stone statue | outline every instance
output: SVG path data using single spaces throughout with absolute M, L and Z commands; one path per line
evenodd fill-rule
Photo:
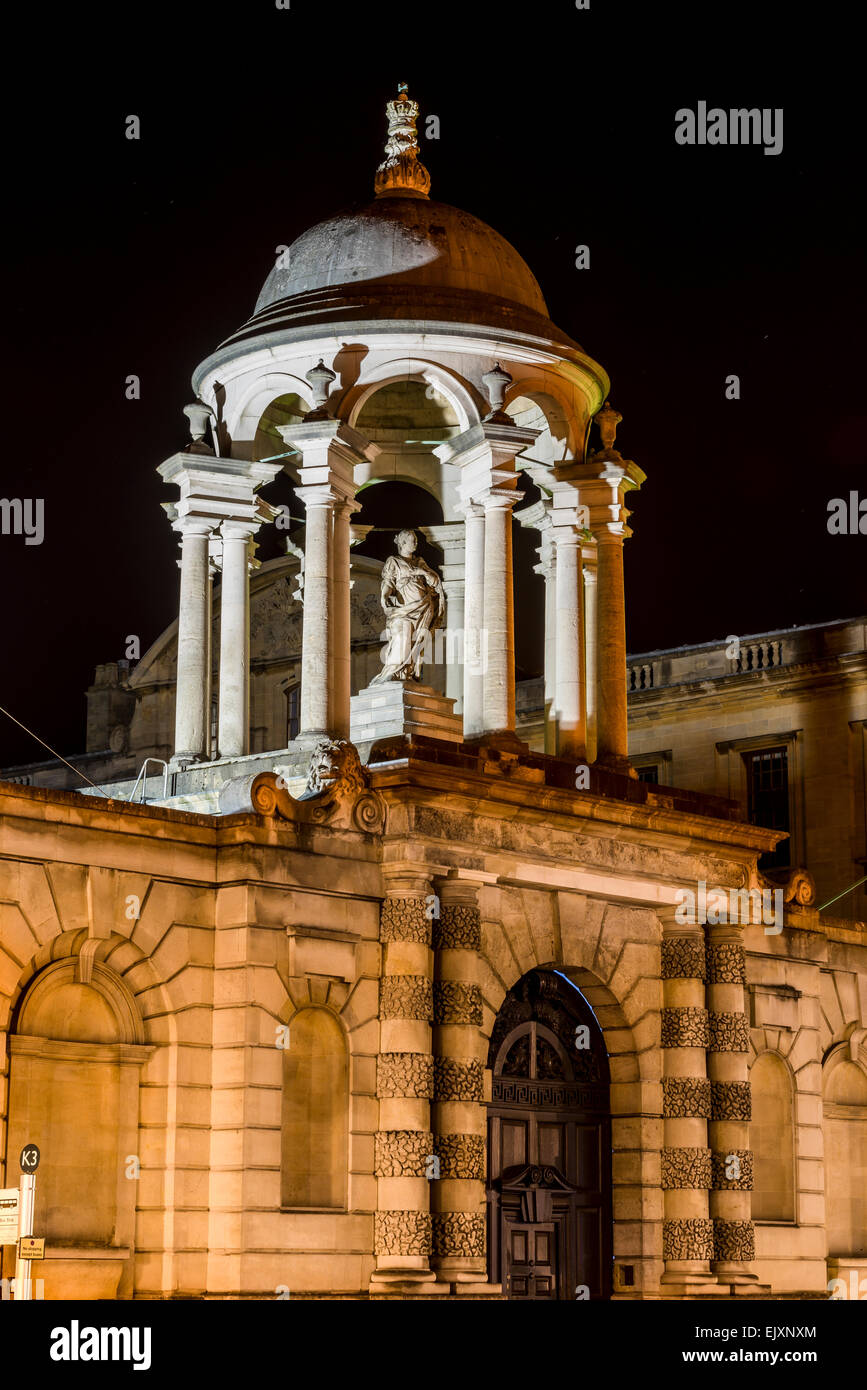
M 423 661 L 431 657 L 431 633 L 442 625 L 445 609 L 444 593 L 440 576 L 420 557 L 416 556 L 417 538 L 413 530 L 403 530 L 396 537 L 397 554 L 386 561 L 382 572 L 381 603 L 386 615 L 387 643 L 383 656 L 383 670 L 371 681 L 371 685 L 388 681 L 420 680 Z

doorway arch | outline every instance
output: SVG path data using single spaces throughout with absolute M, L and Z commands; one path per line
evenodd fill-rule
M 502 1284 L 507 1297 L 518 1300 L 608 1299 L 611 1294 L 612 1239 L 610 1077 L 604 1037 L 592 1009 L 575 985 L 556 970 L 531 970 L 509 991 L 498 1014 L 490 1039 L 488 1063 L 492 1073 L 492 1098 L 488 1105 L 488 1165 L 487 1188 L 489 1279 Z

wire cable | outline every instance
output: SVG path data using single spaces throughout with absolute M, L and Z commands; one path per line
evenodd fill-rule
M 106 799 L 112 799 L 99 787 L 94 783 L 82 772 L 60 755 L 24 724 L 0 705 L 0 713 L 5 715 L 52 754 L 56 758 L 91 786 Z

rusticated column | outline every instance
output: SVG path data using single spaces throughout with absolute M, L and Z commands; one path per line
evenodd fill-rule
M 708 1018 L 705 1002 L 706 965 L 703 927 L 664 922 L 662 950 L 663 1008 L 662 1016 L 664 1145 L 661 1158 L 661 1178 L 664 1196 L 663 1253 L 665 1268 L 661 1282 L 675 1295 L 708 1288 L 713 1281 L 710 1264 L 713 1253 L 713 1228 L 709 1212 L 709 1189 L 711 1185 L 711 1158 L 707 1135 L 707 1120 L 710 1113 L 710 1085 L 706 1070 L 706 1049 L 708 1041 Z
M 433 1152 L 438 1162 L 431 1186 L 433 1265 L 441 1283 L 454 1285 L 457 1294 L 486 1283 L 485 1139 L 486 1117 L 483 1102 L 484 1041 L 479 1030 L 482 1019 L 480 987 L 477 982 L 481 935 L 478 899 L 479 884 L 453 877 L 434 880 L 439 910 L 433 921 L 433 943 L 435 948 L 433 1053 L 434 1057 Z
M 735 923 L 708 926 L 708 970 L 709 1041 L 708 1067 L 712 1091 L 710 1134 L 713 1176 L 710 1209 L 714 1231 L 713 1270 L 721 1284 L 756 1284 L 757 1276 L 749 1267 L 755 1256 L 754 1227 L 751 1218 L 751 1193 L 753 1185 L 753 1155 L 749 1147 L 750 1087 L 748 1076 L 749 1025 L 745 1010 L 745 958 L 741 926 Z
M 374 1229 L 376 1268 L 371 1280 L 370 1293 L 405 1295 L 447 1292 L 436 1280 L 429 1265 L 432 1247 L 430 1204 L 431 1158 L 434 1152 L 430 1121 L 433 1063 L 431 1051 L 433 1008 L 431 922 L 434 901 L 430 880 L 423 871 L 403 865 L 383 868 L 387 891 L 381 907 L 380 934 L 383 954 L 380 987 L 380 1052 L 378 1063 L 379 1128 L 375 1136 L 375 1172 L 378 1182 Z

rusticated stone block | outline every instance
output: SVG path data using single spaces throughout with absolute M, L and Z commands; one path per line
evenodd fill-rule
M 382 904 L 380 918 L 380 938 L 381 942 L 400 941 L 410 941 L 430 945 L 431 939 L 431 922 L 426 914 L 424 898 L 386 898 Z
M 711 1012 L 708 1017 L 709 1050 L 719 1052 L 747 1052 L 749 1048 L 749 1028 L 747 1016 L 740 1012 L 735 1013 L 723 1012 Z
M 453 1212 L 455 1213 L 434 1213 L 432 1218 L 433 1252 L 435 1256 L 460 1256 L 483 1257 L 486 1251 L 485 1228 L 485 1217 L 483 1213 Z
M 450 1178 L 484 1180 L 485 1175 L 485 1139 L 479 1135 L 457 1134 L 448 1134 L 435 1136 L 433 1152 L 440 1158 L 440 1177 Z
M 713 1220 L 714 1236 L 714 1259 L 730 1261 L 751 1261 L 755 1259 L 754 1223 L 750 1220 L 726 1220 L 717 1218 Z
M 661 1152 L 661 1185 L 663 1190 L 682 1189 L 709 1189 L 711 1185 L 711 1151 L 706 1148 L 663 1148 Z
M 663 1089 L 663 1113 L 666 1118 L 709 1118 L 711 1113 L 711 1082 L 705 1078 L 664 1078 L 662 1083 Z
M 403 975 L 384 977 L 380 980 L 380 1018 L 397 1018 L 430 1021 L 433 1017 L 433 994 L 431 982 L 424 976 Z
M 661 1047 L 697 1047 L 706 1048 L 708 1041 L 708 1015 L 705 1009 L 689 1007 L 663 1008 L 661 1019 Z
M 707 951 L 708 981 L 714 983 L 746 984 L 745 950 L 743 946 L 735 943 L 708 944 Z
M 714 1256 L 714 1229 L 712 1220 L 701 1218 L 664 1220 L 663 1225 L 663 1257 L 667 1260 L 711 1260 Z
M 706 961 L 704 938 L 674 938 L 662 942 L 662 979 L 684 978 L 705 979 L 706 971 Z
M 483 1101 L 483 1066 L 480 1060 L 461 1061 L 444 1057 L 434 1057 L 434 1099 L 438 1101 L 458 1100 L 463 1101 Z
M 434 1154 L 432 1133 L 421 1131 L 398 1130 L 394 1131 L 380 1131 L 375 1134 L 374 1172 L 377 1177 L 426 1177 L 428 1169 L 428 1159 Z
M 431 1099 L 433 1095 L 433 1058 L 428 1054 L 399 1052 L 380 1054 L 377 1059 L 377 1096 L 381 1098 L 412 1098 Z
M 376 1255 L 409 1255 L 430 1256 L 432 1247 L 431 1219 L 429 1214 L 415 1211 L 384 1211 L 374 1213 L 374 1247 Z
M 712 1081 L 711 1086 L 711 1118 L 719 1120 L 750 1121 L 751 1117 L 751 1087 L 749 1082 L 733 1081 L 722 1082 Z
M 727 1151 L 721 1151 L 712 1153 L 712 1187 L 716 1190 L 736 1190 L 749 1191 L 753 1189 L 753 1151 L 746 1149 L 734 1149 Z M 726 1176 L 731 1173 L 731 1177 Z
M 462 904 L 442 904 L 440 917 L 433 924 L 433 944 L 436 949 L 457 948 L 481 950 L 481 921 L 479 907 Z
M 481 991 L 479 986 L 447 981 L 437 981 L 434 986 L 434 1021 L 438 1024 L 466 1024 L 480 1026 L 482 1022 L 482 1014 Z

